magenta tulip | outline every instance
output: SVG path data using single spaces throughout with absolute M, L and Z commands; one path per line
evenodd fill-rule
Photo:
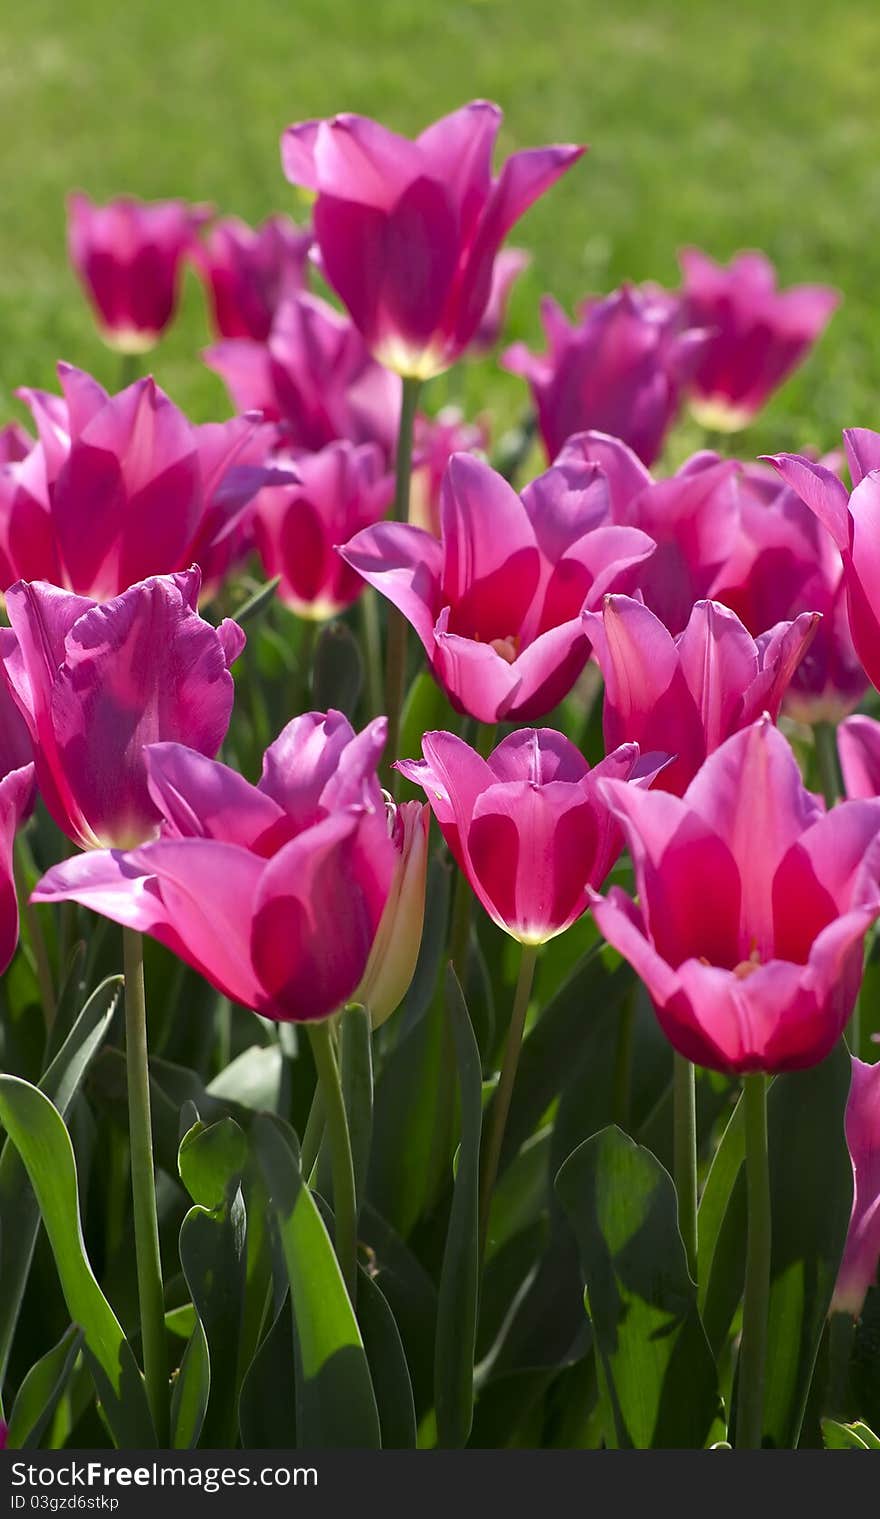
M 291 469 L 280 472 L 265 465 L 271 431 L 253 416 L 194 427 L 150 378 L 141 380 L 111 397 L 88 374 L 63 364 L 58 366 L 64 398 L 35 391 L 20 392 L 33 412 L 40 438 L 25 458 L 0 472 L 0 565 L 3 591 L 16 579 L 45 579 L 83 595 L 103 600 L 154 574 L 169 573 L 200 563 L 206 582 L 215 580 L 228 558 L 229 541 L 261 484 L 292 479 Z
M 443 483 L 441 540 L 412 525 L 384 522 L 363 530 L 339 551 L 345 560 L 397 607 L 416 629 L 436 678 L 456 708 L 484 722 L 531 720 L 547 713 L 568 693 L 587 661 L 591 649 L 579 614 L 585 605 L 596 606 L 609 589 L 629 589 L 654 547 L 652 540 L 637 530 L 606 525 L 607 493 L 597 470 L 592 483 L 582 477 L 573 488 L 564 469 L 550 469 L 520 495 L 485 463 L 465 454 L 452 457 Z
M 766 710 L 775 721 L 788 684 L 815 632 L 819 614 L 803 613 L 796 621 L 783 623 L 754 640 L 733 612 L 714 600 L 696 602 L 685 630 L 675 638 L 646 606 L 627 597 L 607 595 L 601 612 L 583 612 L 583 620 L 604 680 L 603 732 L 608 750 L 628 741 L 668 753 L 674 758 L 658 778 L 658 787 L 681 796 L 707 758 L 733 733 L 755 721 Z
M 103 605 L 44 583 L 19 582 L 6 593 L 11 630 L 0 631 L 0 648 L 11 693 L 25 721 L 34 749 L 37 780 L 46 805 L 60 828 L 81 848 L 124 847 L 154 836 L 160 816 L 148 793 L 144 745 L 167 739 L 185 742 L 203 754 L 215 754 L 225 736 L 233 706 L 233 682 L 228 668 L 244 647 L 244 634 L 235 622 L 225 621 L 216 629 L 201 619 L 196 610 L 200 586 L 198 569 L 179 574 L 150 578 Z
M 246 339 L 231 339 L 206 350 L 203 360 L 222 377 L 238 410 L 258 410 L 276 426 L 279 442 L 287 448 L 317 450 L 341 438 L 355 443 L 379 442 L 390 458 L 394 448 L 400 412 L 401 381 L 372 359 L 361 337 L 351 322 L 319 298 L 304 293 L 282 302 L 266 344 Z
M 799 455 L 781 454 L 767 460 L 811 510 L 831 536 L 842 556 L 850 630 L 855 650 L 874 686 L 880 685 L 880 475 L 880 434 L 863 429 L 845 430 L 844 439 L 853 488 L 850 494 L 840 479 L 823 464 Z
M 0 427 L 0 470 L 7 464 L 19 462 L 27 456 L 33 445 L 33 439 L 19 423 L 10 423 Z
M 214 327 L 219 337 L 230 339 L 246 338 L 262 342 L 268 339 L 276 312 L 284 299 L 306 288 L 306 267 L 312 240 L 311 232 L 297 227 L 287 217 L 276 215 L 268 218 L 255 230 L 237 217 L 227 217 L 214 222 L 193 252 L 209 296 Z
M 323 275 L 345 304 L 373 354 L 385 365 L 406 377 L 425 379 L 446 369 L 466 349 L 479 329 L 492 293 L 494 263 L 506 234 L 527 209 L 583 154 L 581 146 L 554 146 L 517 153 L 505 162 L 497 179 L 492 177 L 492 153 L 502 114 L 496 105 L 477 100 L 428 127 L 414 142 L 399 136 L 373 120 L 349 114 L 291 125 L 282 136 L 282 161 L 287 180 L 315 193 L 314 226 Z
M 796 669 L 784 701 L 784 711 L 798 721 L 811 725 L 822 720 L 836 723 L 857 705 L 869 682 L 855 652 L 849 631 L 841 554 L 834 541 L 798 495 L 763 465 L 742 466 L 738 476 L 739 526 L 729 557 L 713 584 L 712 596 L 733 609 L 754 636 L 779 622 L 813 609 L 822 615 L 807 654 Z
M 875 1284 L 880 1260 L 880 1063 L 871 1065 L 852 1058 L 852 1082 L 846 1110 L 846 1135 L 854 1174 L 854 1198 L 848 1234 L 831 1305 L 831 1311 L 847 1313 L 857 1318 L 861 1313 L 868 1290 Z
M 854 799 L 874 798 L 880 796 L 880 723 L 868 716 L 855 715 L 842 722 L 837 729 L 837 743 L 842 774 L 847 797 Z
M 441 488 L 446 469 L 453 454 L 461 452 L 485 456 L 489 442 L 488 425 L 483 417 L 472 423 L 465 420 L 459 408 L 451 406 L 443 408 L 434 418 L 418 414 L 415 420 L 413 464 L 408 522 L 430 532 L 438 538 L 441 533 Z
M 826 286 L 802 285 L 783 292 L 777 289 L 775 268 L 761 252 L 741 252 L 725 268 L 697 249 L 689 247 L 679 255 L 683 276 L 683 299 L 688 322 L 712 333 L 702 350 L 692 380 L 692 410 L 700 423 L 712 430 L 735 431 L 747 426 L 773 393 L 806 356 L 823 331 L 840 299 L 838 292 Z
M 190 206 L 177 200 L 148 203 L 124 195 L 101 207 L 81 192 L 68 197 L 68 245 L 70 259 L 93 308 L 105 342 L 124 353 L 141 353 L 152 348 L 173 318 L 177 305 L 182 261 L 195 243 L 198 228 L 210 214 L 210 209 Z
M 591 770 L 581 754 L 562 734 L 550 729 L 524 729 L 509 735 L 484 759 L 451 732 L 431 732 L 424 734 L 422 761 L 399 761 L 396 768 L 412 782 L 424 788 L 446 842 L 484 908 L 501 928 L 525 945 L 539 945 L 566 930 L 587 908 L 589 890 L 603 881 L 622 850 L 623 839 L 602 795 L 601 778 L 614 777 L 624 786 L 635 780 L 644 786 L 657 770 L 657 757 L 639 760 L 638 745 L 627 743 Z
M 555 457 L 571 435 L 591 429 L 619 437 L 647 464 L 654 463 L 679 409 L 683 385 L 690 373 L 704 335 L 683 330 L 678 303 L 664 291 L 626 286 L 608 297 L 586 303 L 578 323 L 572 325 L 551 296 L 542 300 L 541 315 L 547 342 L 546 355 L 533 355 L 524 344 L 516 344 L 503 355 L 503 366 L 529 381 L 548 458 Z
M 501 250 L 494 262 L 489 298 L 479 325 L 470 343 L 468 351 L 471 356 L 479 357 L 488 353 L 495 347 L 502 335 L 512 288 L 518 278 L 531 263 L 531 257 L 524 249 L 510 248 Z
M 153 746 L 148 755 L 150 795 L 164 819 L 160 838 L 128 853 L 105 851 L 71 860 L 51 869 L 33 894 L 36 901 L 72 899 L 161 940 L 232 1000 L 279 1021 L 324 1018 L 350 999 L 361 981 L 395 881 L 402 837 L 391 837 L 375 772 L 385 744 L 385 719 L 379 719 L 357 736 L 341 713 L 309 713 L 292 721 L 266 752 L 261 779 L 255 788 L 234 772 L 174 743 Z
M 381 448 L 374 444 L 357 445 L 339 441 L 314 454 L 300 454 L 296 461 L 299 484 L 264 489 L 258 497 L 254 520 L 255 540 L 267 577 L 281 576 L 277 595 L 300 616 L 319 621 L 334 617 L 355 601 L 364 588 L 363 579 L 336 553 L 336 545 L 347 541 L 355 532 L 383 518 L 393 496 L 393 477 L 386 471 Z
M 853 1008 L 861 979 L 864 934 L 880 911 L 880 801 L 843 802 L 826 815 L 821 803 L 804 789 L 795 757 L 767 716 L 728 739 L 708 758 L 681 799 L 664 792 L 644 792 L 612 780 L 601 783 L 604 797 L 622 824 L 633 858 L 639 906 L 617 887 L 592 903 L 603 936 L 630 962 L 649 990 L 665 1035 L 685 1059 L 724 1072 L 776 1072 L 806 1067 L 824 1059 L 840 1036 Z
M 673 634 L 684 630 L 695 601 L 714 595 L 715 580 L 724 569 L 735 544 L 739 526 L 739 501 L 736 485 L 737 465 L 709 452 L 697 453 L 669 478 L 655 481 L 633 451 L 618 439 L 592 432 L 571 437 L 555 462 L 576 482 L 580 473 L 586 481 L 599 469 L 607 482 L 610 521 L 648 533 L 658 548 L 639 576 L 638 587 L 641 597 Z

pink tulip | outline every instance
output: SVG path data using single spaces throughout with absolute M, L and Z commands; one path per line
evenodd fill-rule
M 101 207 L 81 192 L 68 197 L 68 243 L 70 260 L 92 305 L 105 342 L 124 353 L 141 353 L 152 348 L 173 318 L 177 304 L 182 262 L 195 242 L 198 227 L 210 214 L 209 208 L 191 207 L 180 201 L 144 202 L 124 195 Z
M 263 342 L 268 339 L 276 312 L 284 299 L 306 288 L 306 266 L 312 239 L 310 231 L 300 229 L 284 216 L 277 215 L 268 217 L 256 230 L 235 216 L 215 221 L 193 253 L 210 298 L 213 323 L 219 337 L 230 339 L 245 338 Z
M 502 115 L 497 106 L 477 100 L 428 127 L 414 142 L 401 137 L 372 120 L 349 114 L 291 125 L 282 137 L 282 163 L 289 181 L 315 193 L 314 224 L 323 275 L 345 304 L 373 354 L 384 364 L 404 376 L 425 380 L 447 368 L 468 347 L 479 328 L 491 296 L 495 260 L 505 236 L 527 209 L 582 155 L 582 147 L 556 146 L 519 152 L 506 161 L 497 180 L 492 177 L 492 152 Z
M 601 612 L 583 612 L 583 620 L 605 682 L 603 724 L 606 749 L 628 742 L 666 752 L 675 758 L 657 779 L 660 788 L 681 796 L 704 762 L 731 734 L 751 723 L 767 710 L 775 721 L 787 686 L 815 632 L 819 614 L 803 613 L 796 621 L 781 623 L 754 641 L 735 614 L 714 600 L 696 602 L 685 630 L 674 638 L 648 607 L 627 597 L 607 595 Z
M 25 458 L 0 470 L 0 566 L 3 591 L 16 579 L 43 579 L 96 599 L 111 597 L 149 575 L 178 571 L 198 561 L 207 582 L 216 580 L 229 556 L 229 542 L 260 485 L 292 476 L 265 467 L 270 431 L 252 416 L 194 427 L 151 379 L 143 379 L 111 397 L 88 374 L 64 364 L 58 366 L 64 398 L 35 391 L 20 392 L 33 412 L 40 438 Z
M 373 1028 L 378 1027 L 394 1012 L 405 996 L 414 975 L 421 945 L 426 889 L 430 811 L 427 805 L 409 802 L 396 807 L 391 812 L 391 836 L 397 852 L 394 873 L 383 913 L 370 952 L 364 974 L 351 1000 L 368 1008 Z
M 622 825 L 632 852 L 639 906 L 617 887 L 592 903 L 603 936 L 630 962 L 647 987 L 666 1037 L 685 1058 L 715 1070 L 777 1072 L 805 1067 L 824 1059 L 841 1034 L 854 1006 L 861 979 L 863 938 L 880 911 L 880 801 L 843 802 L 826 815 L 821 803 L 804 789 L 795 757 L 767 716 L 729 738 L 707 759 L 681 799 L 664 792 L 644 792 L 612 780 L 601 783 L 605 798 Z
M 738 477 L 739 527 L 727 561 L 712 585 L 712 596 L 733 609 L 753 635 L 809 609 L 821 613 L 821 621 L 806 656 L 794 672 L 783 709 L 796 720 L 811 725 L 822 720 L 836 723 L 856 706 L 866 689 L 867 679 L 853 647 L 848 625 L 841 553 L 830 536 L 799 496 L 763 465 L 742 466 Z
M 0 470 L 7 464 L 19 462 L 27 456 L 33 445 L 33 439 L 19 423 L 9 423 L 0 428 Z
M 461 452 L 485 455 L 489 441 L 488 427 L 483 417 L 472 423 L 466 422 L 460 409 L 451 406 L 442 409 L 435 417 L 417 416 L 415 421 L 413 466 L 410 495 L 409 522 L 439 537 L 441 532 L 441 512 L 440 507 L 442 480 L 452 455 Z
M 810 351 L 826 326 L 841 297 L 830 287 L 803 285 L 782 292 L 777 289 L 775 268 L 763 254 L 756 252 L 739 253 L 726 268 L 693 247 L 679 254 L 683 277 L 683 299 L 687 317 L 692 326 L 713 331 L 709 340 L 702 348 L 692 382 L 692 409 L 700 424 L 714 430 L 735 431 L 747 426 L 773 393 Z
M 19 934 L 18 902 L 14 876 L 13 855 L 15 832 L 30 813 L 35 797 L 33 750 L 27 729 L 9 690 L 4 669 L 0 664 L 0 974 L 5 971 L 14 954 Z
M 379 442 L 390 458 L 395 445 L 400 411 L 401 381 L 372 359 L 359 333 L 350 321 L 317 297 L 302 293 L 281 303 L 266 344 L 243 338 L 224 341 L 203 353 L 204 361 L 222 377 L 238 410 L 259 410 L 276 427 L 280 444 L 293 449 L 318 450 L 340 438 L 356 443 Z
M 548 346 L 546 355 L 533 355 L 524 344 L 516 344 L 502 356 L 503 367 L 525 378 L 531 386 L 541 434 L 550 459 L 558 453 L 571 435 L 591 429 L 619 437 L 647 464 L 654 463 L 679 409 L 683 385 L 692 368 L 704 334 L 683 331 L 678 303 L 664 291 L 626 286 L 608 297 L 586 303 L 578 323 L 572 325 L 552 297 L 543 298 L 541 315 Z
M 842 774 L 847 797 L 854 799 L 874 798 L 880 796 L 880 723 L 867 716 L 857 715 L 848 718 L 840 724 L 837 730 L 837 743 Z
M 489 298 L 479 325 L 467 351 L 473 356 L 482 356 L 493 350 L 500 338 L 504 327 L 510 295 L 514 284 L 531 262 L 531 256 L 524 250 L 515 248 L 501 250 L 494 262 Z
M 0 631 L 0 648 L 11 693 L 25 721 L 34 749 L 37 779 L 46 805 L 60 828 L 81 848 L 124 847 L 151 837 L 157 831 L 159 815 L 148 793 L 143 746 L 164 739 L 185 741 L 204 755 L 216 753 L 225 735 L 232 711 L 233 681 L 228 668 L 244 647 L 244 635 L 236 623 L 224 621 L 217 630 L 197 616 L 200 574 L 198 569 L 170 576 L 152 577 L 104 605 L 41 582 L 16 584 L 5 595 L 11 630 Z
M 655 481 L 635 453 L 619 440 L 594 431 L 571 437 L 555 462 L 577 480 L 579 471 L 587 480 L 598 468 L 608 484 L 610 521 L 646 532 L 657 544 L 656 552 L 639 577 L 638 588 L 643 599 L 672 633 L 679 633 L 686 625 L 695 601 L 715 595 L 714 586 L 736 543 L 739 527 L 739 505 L 736 481 L 738 466 L 707 451 L 692 456 L 672 477 Z
M 846 1135 L 854 1173 L 854 1197 L 849 1229 L 830 1310 L 860 1316 L 868 1289 L 875 1284 L 880 1256 L 880 1063 L 871 1065 L 852 1058 L 852 1082 L 846 1110 Z
M 658 765 L 647 757 L 640 763 L 638 746 L 630 743 L 617 749 L 591 771 L 582 755 L 562 734 L 550 729 L 527 729 L 510 734 L 485 760 L 451 732 L 431 732 L 424 734 L 422 761 L 399 761 L 396 767 L 407 779 L 424 788 L 446 842 L 484 908 L 496 924 L 522 943 L 536 946 L 563 932 L 586 910 L 590 888 L 602 883 L 621 851 L 623 839 L 602 795 L 602 777 L 616 777 L 622 787 L 635 780 L 642 784 L 651 779 Z
M 875 687 L 880 683 L 880 567 L 877 547 L 880 542 L 880 434 L 863 429 L 845 430 L 844 441 L 853 487 L 851 494 L 832 470 L 804 456 L 781 454 L 767 460 L 813 512 L 834 541 L 842 556 L 850 631 L 857 654 Z
M 356 445 L 339 441 L 314 454 L 300 454 L 296 461 L 299 484 L 264 489 L 258 497 L 254 520 L 256 543 L 267 577 L 281 576 L 277 595 L 300 616 L 320 621 L 334 617 L 355 601 L 365 587 L 362 578 L 340 558 L 335 546 L 384 516 L 394 493 L 393 477 L 386 471 L 381 449 L 375 444 Z
M 442 486 L 442 539 L 409 524 L 381 523 L 361 531 L 339 551 L 346 561 L 402 611 L 418 633 L 435 676 L 456 709 L 485 722 L 529 720 L 546 714 L 567 694 L 586 662 L 591 650 L 579 615 L 585 605 L 597 606 L 608 589 L 629 589 L 655 545 L 643 532 L 606 525 L 607 493 L 597 470 L 593 482 L 582 477 L 574 489 L 563 469 L 551 469 L 528 487 L 521 497 L 483 461 L 458 453 L 451 460 Z
M 174 743 L 153 746 L 148 755 L 150 795 L 164 819 L 160 838 L 126 854 L 108 851 L 72 859 L 50 870 L 34 893 L 34 901 L 73 899 L 109 917 L 147 932 L 169 947 L 232 1000 L 276 1020 L 308 1020 L 333 1014 L 357 990 L 394 888 L 404 835 L 415 833 L 405 822 L 390 833 L 375 770 L 385 745 L 386 721 L 380 718 L 357 736 L 341 713 L 308 713 L 293 720 L 266 752 L 261 779 L 255 788 L 234 772 Z

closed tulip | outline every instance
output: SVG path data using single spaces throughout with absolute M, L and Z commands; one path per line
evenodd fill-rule
M 527 720 L 545 715 L 569 692 L 591 651 L 580 616 L 584 605 L 598 605 L 608 589 L 628 588 L 655 546 L 650 538 L 636 530 L 605 525 L 607 499 L 601 484 L 581 479 L 573 489 L 564 470 L 549 470 L 520 495 L 484 462 L 461 453 L 452 457 L 443 482 L 441 540 L 410 524 L 382 523 L 362 531 L 340 550 L 345 560 L 394 604 L 416 629 L 434 674 L 456 708 L 484 722 Z
M 252 228 L 237 217 L 221 218 L 212 224 L 194 250 L 194 256 L 209 295 L 213 323 L 219 337 L 231 339 L 247 338 L 262 342 L 268 338 L 276 312 L 284 299 L 305 288 L 307 259 L 312 239 L 309 231 L 298 228 L 286 216 L 269 216 L 258 228 Z
M 33 896 L 39 901 L 71 899 L 159 939 L 233 1000 L 278 1021 L 323 1019 L 353 997 L 363 980 L 377 933 L 386 945 L 397 939 L 385 916 L 388 903 L 402 933 L 401 955 L 411 957 L 417 914 L 408 914 L 411 882 L 402 885 L 397 869 L 406 849 L 417 854 L 418 827 L 408 814 L 390 829 L 375 772 L 385 744 L 385 720 L 379 718 L 357 736 L 341 713 L 308 713 L 293 720 L 266 752 L 261 778 L 255 787 L 227 768 L 175 743 L 152 746 L 148 755 L 150 794 L 163 821 L 159 838 L 127 853 L 104 851 L 57 865 L 44 877 Z M 385 967 L 392 989 L 382 986 L 381 1011 L 400 989 L 401 979 Z M 376 980 L 367 991 L 379 1003 Z
M 446 369 L 468 347 L 481 325 L 492 291 L 495 260 L 506 234 L 527 209 L 579 158 L 584 149 L 568 145 L 529 150 L 512 155 L 493 179 L 492 154 L 502 115 L 497 105 L 477 100 L 429 126 L 412 142 L 374 121 L 350 113 L 292 125 L 282 136 L 282 162 L 288 181 L 315 193 L 314 228 L 323 274 L 346 306 L 372 353 L 387 367 L 408 378 L 424 380 Z
M 103 605 L 42 582 L 16 584 L 5 595 L 11 630 L 0 630 L 0 648 L 10 692 L 26 724 L 33 747 L 38 783 L 46 805 L 60 828 L 81 848 L 122 847 L 150 838 L 158 831 L 160 815 L 148 792 L 144 746 L 160 740 L 181 740 L 205 754 L 215 754 L 227 731 L 233 704 L 233 682 L 228 668 L 244 646 L 244 635 L 236 623 L 225 621 L 216 629 L 197 615 L 200 573 L 194 569 L 184 573 L 148 579 Z
M 804 787 L 792 750 L 767 716 L 726 740 L 706 761 L 681 798 L 659 791 L 645 792 L 612 780 L 601 782 L 604 798 L 622 825 L 633 859 L 639 905 L 617 887 L 592 901 L 594 916 L 603 935 L 631 964 L 647 986 L 666 1037 L 686 1060 L 724 1072 L 782 1072 L 821 1062 L 839 1038 L 852 1011 L 861 981 L 864 935 L 880 911 L 880 801 L 843 802 L 829 812 Z

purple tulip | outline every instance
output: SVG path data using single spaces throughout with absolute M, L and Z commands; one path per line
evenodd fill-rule
M 383 522 L 359 532 L 340 552 L 347 563 L 392 602 L 415 627 L 436 678 L 456 708 L 484 722 L 532 720 L 546 714 L 568 693 L 589 657 L 590 648 L 580 616 L 585 605 L 596 607 L 609 589 L 629 589 L 655 547 L 650 537 L 634 529 L 607 525 L 607 492 L 598 470 L 572 488 L 566 470 L 550 469 L 520 495 L 483 461 L 459 453 L 451 460 L 442 484 L 442 539 L 411 525 Z
M 33 746 L 38 784 L 46 805 L 60 828 L 80 847 L 126 846 L 154 836 L 160 816 L 148 793 L 144 747 L 168 739 L 185 742 L 205 755 L 216 753 L 226 733 L 233 704 L 233 682 L 228 668 L 244 646 L 245 636 L 237 624 L 225 620 L 216 630 L 196 613 L 201 574 L 196 570 L 145 580 L 103 605 L 42 582 L 16 584 L 5 595 L 11 630 L 0 630 L 0 649 L 11 694 L 25 721 Z
M 172 319 L 177 305 L 181 267 L 184 259 L 195 243 L 198 227 L 210 216 L 209 208 L 193 207 L 176 200 L 148 203 L 124 195 L 101 207 L 80 191 L 68 197 L 68 245 L 71 262 L 91 303 L 107 345 L 126 353 L 139 353 L 152 349 Z
M 210 298 L 213 323 L 219 337 L 229 339 L 245 338 L 263 342 L 268 339 L 276 313 L 284 299 L 306 288 L 306 267 L 312 240 L 311 232 L 297 227 L 286 216 L 269 216 L 256 230 L 237 217 L 226 217 L 214 222 L 194 250 L 194 257 Z
M 345 304 L 373 354 L 389 368 L 406 377 L 425 379 L 446 369 L 469 346 L 479 328 L 491 296 L 495 261 L 506 234 L 527 209 L 583 154 L 581 146 L 554 146 L 517 153 L 507 160 L 497 178 L 492 177 L 492 152 L 502 117 L 497 105 L 477 100 L 428 127 L 415 141 L 404 139 L 373 120 L 349 114 L 291 125 L 282 136 L 282 162 L 288 181 L 315 193 L 314 226 L 323 275 Z
M 35 797 L 33 750 L 27 728 L 11 695 L 4 670 L 0 664 L 0 975 L 8 967 L 18 942 L 19 926 L 18 901 L 14 876 L 13 855 L 15 832 L 30 813 Z
M 830 287 L 805 285 L 778 291 L 774 266 L 759 252 L 740 253 L 725 268 L 694 247 L 680 253 L 685 313 L 690 324 L 711 332 L 708 342 L 702 346 L 692 380 L 692 410 L 700 423 L 713 430 L 736 431 L 748 425 L 775 391 L 814 346 L 841 297 Z

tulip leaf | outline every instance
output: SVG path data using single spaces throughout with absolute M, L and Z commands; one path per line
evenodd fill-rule
M 414 678 L 409 688 L 402 711 L 398 752 L 399 758 L 420 759 L 422 752 L 422 739 L 425 732 L 437 730 L 456 730 L 459 719 L 432 675 L 422 670 Z M 402 777 L 399 777 L 399 796 L 401 800 L 412 799 L 424 800 L 423 791 Z
M 370 1203 L 401 1237 L 407 1238 L 421 1215 L 429 1185 L 438 1116 L 440 1083 L 438 1076 L 443 1056 L 444 1018 L 442 997 L 436 996 L 424 1017 L 397 1043 L 384 1063 L 375 1091 L 372 1149 L 367 1191 Z
M 239 1418 L 243 1449 L 296 1449 L 298 1445 L 296 1421 L 296 1391 L 293 1344 L 293 1329 L 289 1293 L 285 1295 L 275 1318 L 256 1352 L 243 1380 L 239 1403 Z
M 276 1216 L 289 1280 L 292 1306 L 298 1442 L 305 1449 L 340 1448 L 380 1448 L 379 1418 L 364 1346 L 327 1231 L 301 1174 L 294 1138 L 270 1115 L 259 1115 L 253 1124 L 252 1139 Z
M 211 1379 L 209 1350 L 202 1323 L 198 1319 L 185 1350 L 174 1387 L 171 1406 L 171 1444 L 173 1449 L 196 1449 L 203 1428 L 210 1395 Z
M 368 1011 L 362 1006 L 354 1005 L 345 1009 L 340 1018 L 340 1074 L 349 1129 L 357 1199 L 359 1204 L 363 1198 L 370 1156 L 373 1116 L 373 1087 L 371 1025 Z
M 705 1329 L 715 1356 L 720 1356 L 743 1292 L 747 1220 L 744 1177 L 740 1177 L 745 1155 L 745 1132 L 741 1099 L 729 1119 L 711 1164 L 698 1211 L 698 1299 Z M 769 1100 L 773 1100 L 771 1086 Z
M 65 1388 L 82 1344 L 82 1331 L 72 1324 L 62 1337 L 28 1372 L 20 1386 L 10 1415 L 8 1438 L 13 1449 L 36 1448 L 54 1413 L 55 1407 Z
M 6 1142 L 0 1155 L 0 1253 L 0 1384 L 4 1376 L 24 1293 L 39 1228 L 39 1210 L 22 1158 L 12 1143 Z M 119 999 L 122 977 L 114 976 L 104 981 L 89 998 L 65 1040 L 39 1082 L 39 1089 L 54 1105 L 62 1117 L 66 1115 L 92 1061 L 107 1034 Z
M 96 1281 L 86 1253 L 80 1219 L 75 1158 L 69 1136 L 59 1112 L 42 1092 L 16 1077 L 0 1075 L 0 1119 L 25 1164 L 52 1250 L 70 1319 L 83 1330 L 83 1348 L 113 1439 L 119 1448 L 150 1448 L 156 1442 L 141 1375 L 118 1320 Z
M 257 588 L 254 592 L 232 615 L 232 620 L 243 626 L 259 618 L 272 602 L 281 580 L 280 573 Z
M 355 718 L 364 678 L 363 659 L 357 642 L 350 628 L 339 619 L 324 624 L 315 647 L 312 670 L 312 697 L 314 705 L 320 711 L 339 709 L 351 720 Z
M 847 1425 L 827 1418 L 821 1422 L 825 1449 L 839 1449 L 880 1450 L 880 1439 L 866 1424 L 859 1422 Z
M 230 1062 L 204 1089 L 210 1098 L 235 1103 L 243 1108 L 257 1111 L 274 1110 L 278 1107 L 282 1076 L 283 1056 L 278 1044 L 268 1046 L 252 1045 Z
M 581 1144 L 566 1161 L 556 1177 L 556 1188 L 577 1237 L 594 1337 L 607 1444 L 616 1448 L 702 1448 L 718 1411 L 716 1366 L 697 1311 L 696 1290 L 688 1274 L 684 1248 L 678 1228 L 676 1195 L 671 1177 L 653 1155 L 612 1125 Z
M 416 1420 L 411 1380 L 399 1331 L 389 1304 L 373 1276 L 360 1267 L 358 1279 L 358 1321 L 371 1374 L 379 1414 L 382 1449 L 414 1449 L 416 1444 Z
M 247 1140 L 240 1126 L 231 1118 L 223 1118 L 210 1125 L 197 1121 L 185 1133 L 179 1147 L 178 1168 L 182 1181 L 194 1202 L 207 1209 L 218 1208 L 238 1185 L 247 1161 Z
M 482 1084 L 480 1056 L 458 979 L 450 964 L 446 974 L 446 1006 L 455 1046 L 461 1111 L 461 1137 L 439 1287 L 435 1355 L 435 1400 L 438 1445 L 442 1448 L 462 1448 L 467 1442 L 473 1418 L 473 1371 L 476 1334 L 479 1266 L 478 1249 L 478 1208 L 482 1099 Z
M 405 1350 L 417 1412 L 420 1417 L 433 1404 L 433 1367 L 437 1309 L 437 1290 L 433 1280 L 419 1260 L 385 1220 L 367 1203 L 361 1210 L 360 1227 L 361 1240 L 369 1255 L 371 1275 L 391 1307 Z

